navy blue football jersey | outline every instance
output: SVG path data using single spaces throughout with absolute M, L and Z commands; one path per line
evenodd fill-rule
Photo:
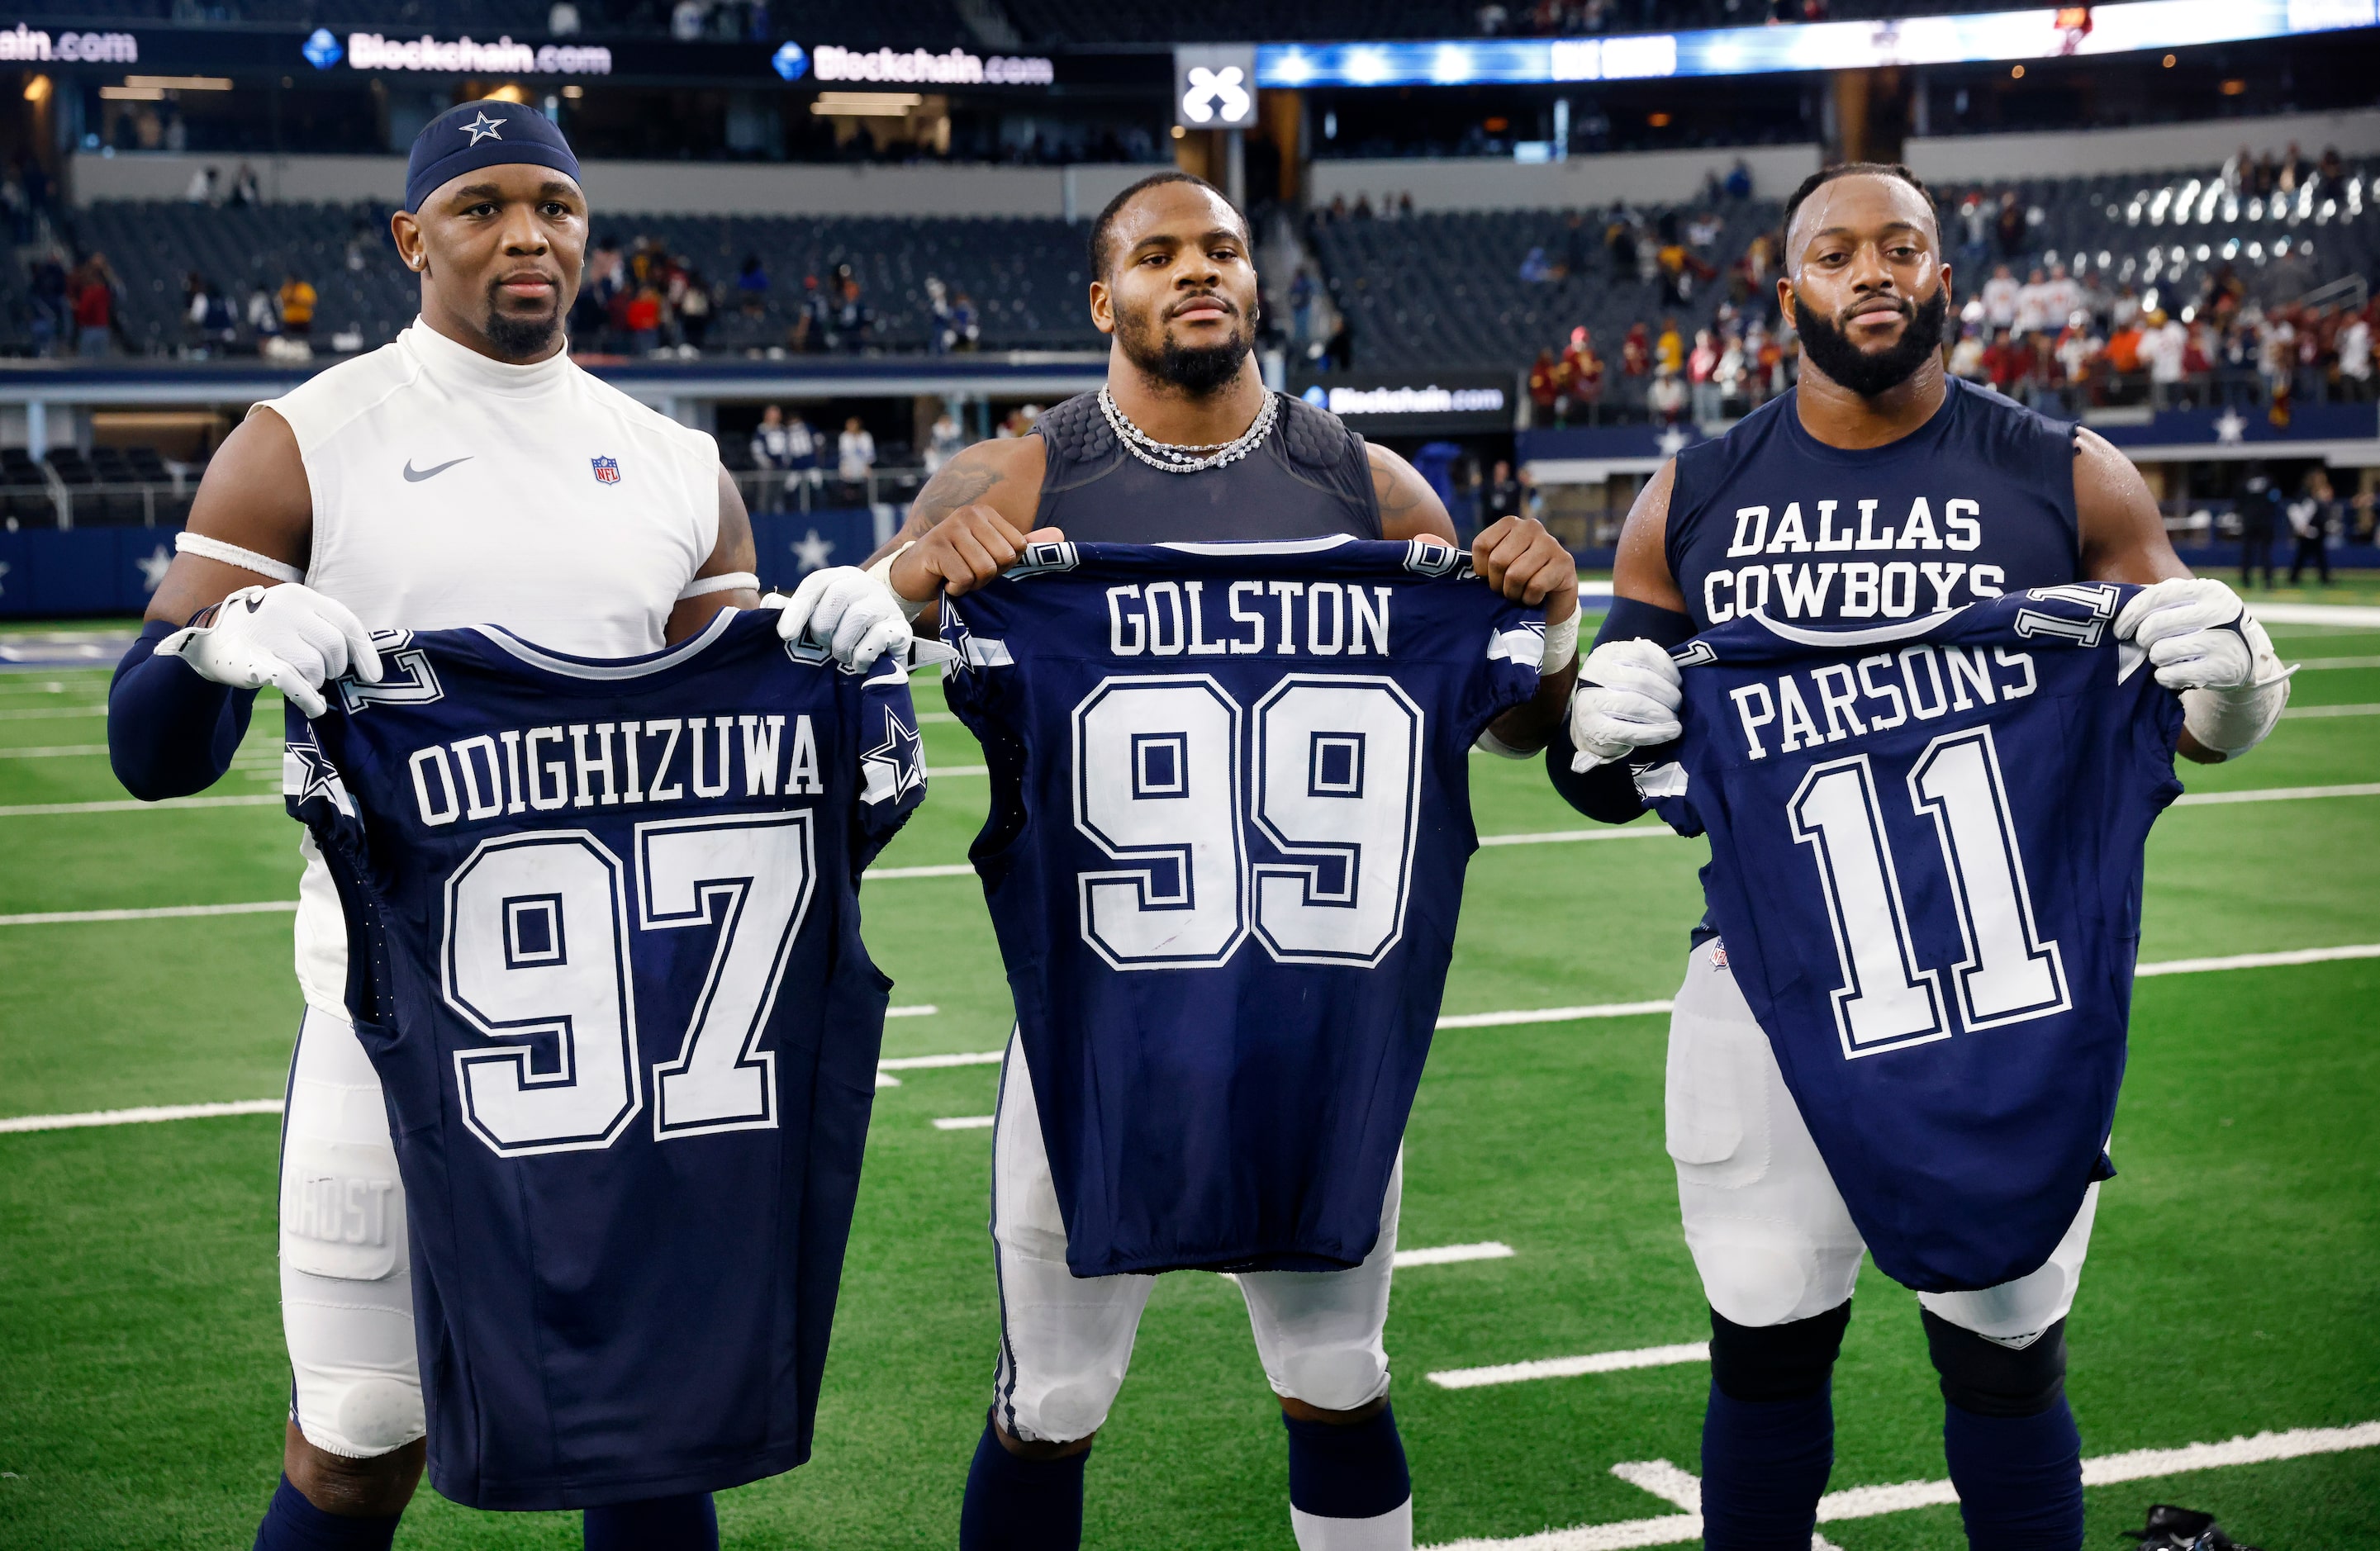
M 1860 625 L 1910 619 L 2029 588 L 2066 583 L 2079 577 L 2079 526 L 2073 496 L 2073 430 L 1985 388 L 1951 377 L 1944 403 L 1925 424 L 1894 442 L 1869 449 L 1840 449 L 1819 442 L 1802 426 L 1791 392 L 1754 411 L 1721 436 L 1679 454 L 1664 536 L 1666 557 L 1698 631 L 1759 612 L 1790 623 Z
M 863 679 L 779 640 L 773 613 L 726 612 L 698 636 L 650 657 L 599 662 L 545 652 L 492 627 L 379 635 L 383 683 L 340 682 L 322 718 L 288 717 L 287 799 L 328 860 L 350 923 L 349 1012 L 382 1081 L 407 1196 L 431 1476 L 442 1495 L 479 1509 L 562 1509 L 730 1486 L 790 1469 L 806 1460 L 872 1097 L 889 984 L 862 947 L 856 890 L 861 871 L 921 798 L 925 775 L 904 670 L 889 660 Z
M 1919 1291 L 1983 1289 L 2030 1273 L 2046 1260 L 2101 1168 L 2124 1065 L 2130 990 L 2138 944 L 2143 849 L 2152 820 L 2180 790 L 2171 764 L 2182 711 L 2134 647 L 2115 641 L 2111 624 L 2133 588 L 2072 583 L 1903 623 L 1858 630 L 1813 630 L 1759 615 L 1718 627 L 1677 649 L 1685 695 L 1682 771 L 1656 769 L 1642 780 L 1673 826 L 1711 838 L 1705 891 L 1731 971 L 1773 1048 L 1786 1083 L 1880 1269 Z
M 988 749 L 993 811 L 974 849 L 1008 971 L 1075 1274 L 1091 1276 L 1187 1267 L 1337 1269 L 1359 1263 L 1376 1242 L 1382 1200 L 1436 1022 L 1474 832 L 1465 759 L 1487 722 L 1536 690 L 1543 616 L 1496 596 L 1451 544 L 1330 538 L 1276 544 L 1038 545 L 1006 578 L 945 604 L 942 629 L 960 657 L 947 682 L 950 702 Z

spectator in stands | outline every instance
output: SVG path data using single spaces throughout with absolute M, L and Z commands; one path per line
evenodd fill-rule
M 1645 377 L 1652 369 L 1653 351 L 1651 337 L 1646 324 L 1640 319 L 1631 323 L 1622 344 L 1622 374 L 1630 378 Z
M 827 349 L 829 309 L 816 274 L 805 274 L 803 291 L 788 332 L 788 346 L 796 353 L 818 352 Z
M 1993 232 L 1993 214 L 1979 190 L 1971 189 L 1958 205 L 1955 217 L 1955 229 L 1961 239 L 1956 265 L 1969 273 L 1980 273 L 1988 258 Z
M 1638 243 L 1636 224 L 1633 214 L 1622 202 L 1615 200 L 1606 223 L 1604 241 L 1611 264 L 1611 277 L 1616 282 L 1623 282 L 1634 276 L 1638 267 Z
M 682 42 L 699 41 L 703 36 L 709 18 L 709 6 L 702 0 L 677 0 L 670 13 L 671 37 Z
M 866 503 L 868 480 L 877 459 L 876 442 L 859 417 L 848 417 L 838 439 L 837 473 L 844 487 L 844 498 L 852 504 Z
M 1992 340 L 1983 352 L 1982 364 L 1987 380 L 1996 391 L 2014 396 L 2028 369 L 2028 358 L 2025 352 L 2016 345 L 2006 328 L 1995 329 Z
M 1722 184 L 1723 190 L 1730 200 L 1741 201 L 1752 198 L 1755 187 L 1753 174 L 1745 159 L 1740 156 L 1734 161 Z
M 624 293 L 626 298 L 622 319 L 631 354 L 652 355 L 659 348 L 663 298 L 659 287 L 649 280 L 638 285 L 633 292 Z
M 1948 369 L 1951 374 L 1973 382 L 1988 382 L 1988 372 L 1985 364 L 1985 348 L 1979 325 L 1973 321 L 1963 324 L 1960 337 L 1949 356 Z
M 2251 585 L 2252 572 L 2261 566 L 2265 588 L 2273 586 L 2273 549 L 2276 533 L 2279 493 L 2260 464 L 2252 464 L 2236 505 L 2241 541 L 2240 580 L 2243 589 Z
M 2289 576 L 2290 586 L 2299 585 L 2304 566 L 2310 562 L 2316 567 L 2319 581 L 2326 587 L 2331 579 L 2326 545 L 2335 516 L 2334 492 L 2326 473 L 2318 468 L 2308 475 L 2301 498 L 2289 505 L 2286 515 L 2296 539 Z
M 1594 351 L 1589 332 L 1584 325 L 1573 328 L 1562 356 L 1568 392 L 1572 406 L 1584 410 L 1591 425 L 1603 392 L 1605 370 L 1603 363 Z M 1558 418 L 1565 418 L 1561 406 L 1557 406 Z
M 235 173 L 227 199 L 229 204 L 236 207 L 260 205 L 262 201 L 257 173 L 249 164 L 244 161 L 238 164 Z
M 1658 371 L 1675 374 L 1683 372 L 1686 350 L 1677 320 L 1673 315 L 1663 318 L 1661 331 L 1654 345 L 1655 366 Z
M 784 492 L 795 483 L 793 455 L 788 430 L 781 405 L 771 404 L 764 407 L 762 418 L 750 437 L 749 449 L 754 467 L 766 477 L 759 481 L 759 510 L 767 513 L 784 509 Z
M 1561 370 L 1551 348 L 1540 349 L 1528 372 L 1527 390 L 1541 423 L 1553 422 L 1556 402 L 1561 395 Z
M 1683 417 L 1688 404 L 1688 391 L 1681 376 L 1676 370 L 1664 367 L 1657 374 L 1647 392 L 1647 404 L 1657 420 L 1664 424 L 1673 424 Z
M 952 326 L 956 336 L 955 348 L 963 352 L 971 352 L 979 348 L 981 333 L 978 311 L 968 292 L 961 290 L 955 293 L 952 311 Z
M 1482 482 L 1479 493 L 1480 525 L 1485 527 L 1507 516 L 1517 516 L 1524 513 L 1526 502 L 1526 492 L 1509 460 L 1500 458 L 1494 461 L 1489 477 Z
M 215 205 L 221 199 L 219 167 L 209 164 L 193 171 L 185 193 L 186 202 L 195 205 Z
M 873 344 L 874 311 L 863 299 L 859 281 L 846 270 L 841 279 L 841 294 L 832 317 L 832 334 L 836 347 L 852 354 L 864 353 Z
M 2180 320 L 2159 312 L 2150 314 L 2139 349 L 2139 357 L 2148 369 L 2152 406 L 2160 409 L 2173 406 L 2185 373 L 2188 329 Z
M 1707 423 L 1718 419 L 1720 390 L 1716 379 L 1720 352 L 1710 328 L 1696 330 L 1694 347 L 1687 360 L 1687 377 L 1690 387 L 1694 418 L 1699 422 Z
M 678 328 L 686 346 L 698 353 L 702 350 L 713 315 L 713 304 L 710 285 L 698 271 L 690 268 L 683 272 L 675 307 Z
M 2018 287 L 2011 332 L 2021 337 L 2051 326 L 2050 293 L 2046 273 L 2041 268 L 2035 267 L 2030 271 L 2025 282 Z
M 1996 266 L 1991 276 L 1984 285 L 1980 297 L 1984 311 L 1984 321 L 1994 330 L 2013 330 L 2016 326 L 2020 307 L 2020 286 L 2010 265 L 2003 263 Z
M 285 272 L 285 277 L 276 297 L 284 336 L 303 340 L 310 337 L 318 298 L 316 288 L 293 272 Z
M 924 466 L 929 479 L 967 444 L 964 432 L 949 403 L 945 401 L 930 428 L 924 455 Z
M 78 354 L 86 357 L 105 357 L 113 350 L 113 328 L 118 282 L 103 252 L 93 250 L 78 268 L 70 283 L 72 316 L 75 323 Z
M 1537 246 L 1529 248 L 1518 270 L 1518 277 L 1524 284 L 1542 284 L 1550 283 L 1560 278 L 1560 272 L 1548 262 L 1543 247 Z
M 2337 338 L 2337 369 L 2343 395 L 2353 401 L 2361 402 L 2370 398 L 2374 376 L 2371 324 L 2368 306 L 2364 311 L 2350 315 L 2340 329 Z
M 2013 189 L 2003 189 L 1995 219 L 1996 233 L 2002 257 L 2009 260 L 2019 258 L 2025 252 L 2027 244 L 2027 215 Z

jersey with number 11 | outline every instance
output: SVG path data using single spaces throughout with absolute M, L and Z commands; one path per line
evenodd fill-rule
M 962 659 L 947 683 L 951 705 L 985 743 L 993 780 L 993 813 L 974 851 L 1005 960 L 1075 1274 L 1088 1276 L 1192 1266 L 1326 1270 L 1359 1264 L 1375 1245 L 1385 1192 L 1435 1024 L 1471 850 L 1466 757 L 1486 723 L 1534 692 L 1543 647 L 1541 616 L 1497 596 L 1450 544 L 1324 539 L 1274 544 L 1038 545 L 1003 580 L 945 605 L 942 627 Z
M 379 635 L 384 681 L 335 685 L 330 711 L 310 724 L 289 711 L 288 806 L 311 828 L 338 886 L 351 940 L 346 1003 L 384 1089 L 408 1209 L 432 1480 L 443 1495 L 481 1509 L 561 1509 L 729 1486 L 790 1469 L 806 1458 L 870 1105 L 888 987 L 860 943 L 856 891 L 860 872 L 921 798 L 925 778 L 904 670 L 889 660 L 863 679 L 777 637 L 775 614 L 723 612 L 698 636 L 648 657 L 600 661 L 548 653 L 492 627 Z
M 1766 1034 L 1792 1096 L 1880 1269 L 1920 1291 L 1984 1288 L 2030 1273 L 2046 1260 L 2101 1171 L 2125 1058 L 2129 998 L 2139 932 L 2143 848 L 2152 820 L 2180 789 L 2171 768 L 2181 709 L 2111 624 L 2134 588 L 2070 583 L 1881 628 L 1822 631 L 1756 615 L 1713 629 L 1677 650 L 1686 697 L 1681 771 L 1664 766 L 1639 780 L 1673 825 L 1711 837 L 1705 888 L 1728 964 Z

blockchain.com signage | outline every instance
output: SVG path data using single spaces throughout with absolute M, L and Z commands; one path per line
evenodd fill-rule
M 1424 377 L 1359 374 L 1341 375 L 1293 386 L 1308 404 L 1330 411 L 1355 429 L 1373 435 L 1435 434 L 1510 431 L 1514 425 L 1516 380 L 1508 373 L 1443 373 Z
M 810 73 L 820 82 L 973 87 L 983 86 L 1048 86 L 1056 79 L 1055 63 L 1048 57 L 981 55 L 957 46 L 942 51 L 895 48 L 853 49 L 825 42 L 808 51 L 789 40 L 771 58 L 771 67 L 788 84 Z

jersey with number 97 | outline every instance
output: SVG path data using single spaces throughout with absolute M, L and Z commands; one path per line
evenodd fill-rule
M 1682 769 L 1649 771 L 1639 782 L 1676 828 L 1711 837 L 1705 888 L 1729 966 L 1774 1049 L 1781 1072 L 1878 1267 L 1916 1290 L 1977 1290 L 2028 1274 L 2046 1261 L 2098 1176 L 2123 1070 L 2146 833 L 2180 788 L 2171 763 L 2181 718 L 2178 697 L 2157 686 L 2138 648 L 2114 640 L 2112 621 L 2133 588 L 2079 583 L 2045 588 L 1882 628 L 1814 630 L 1755 615 L 1715 628 L 1677 650 L 1686 698 Z
M 650 657 L 601 662 L 547 653 L 493 628 L 380 635 L 383 682 L 334 685 L 331 709 L 310 725 L 290 711 L 285 791 L 328 860 L 349 923 L 349 1011 L 383 1085 L 408 1208 L 431 1477 L 441 1494 L 478 1508 L 556 1509 L 725 1487 L 790 1469 L 806 1459 L 873 1088 L 888 988 L 861 945 L 856 888 L 862 869 L 920 800 L 925 778 L 904 670 L 888 660 L 864 680 L 778 638 L 774 615 L 725 612 L 698 636 Z
M 1002 949 L 1075 1274 L 1084 1277 L 1183 1267 L 1336 1269 L 1362 1262 L 1378 1238 L 1381 1204 L 1437 1017 L 1474 833 L 1465 757 L 1487 722 L 1535 691 L 1543 618 L 1494 594 L 1451 545 L 1330 539 L 1279 544 L 1038 545 L 1003 580 L 945 606 L 943 630 L 961 658 L 947 685 L 952 706 L 985 743 L 993 778 L 993 812 L 974 850 Z

